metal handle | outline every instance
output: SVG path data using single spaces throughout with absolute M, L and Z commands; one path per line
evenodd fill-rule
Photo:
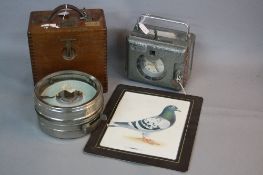
M 103 121 L 107 121 L 107 117 L 106 115 L 101 113 L 99 117 L 94 120 L 94 121 L 90 123 L 90 122 L 83 125 L 82 124 L 82 128 L 81 128 L 83 133 L 89 133 L 95 129 L 99 123 Z
M 143 14 L 138 18 L 137 23 L 137 24 L 142 23 L 144 22 L 146 18 L 154 19 L 156 20 L 160 20 L 162 21 L 174 23 L 184 25 L 186 27 L 187 31 L 186 39 L 188 39 L 190 32 L 190 26 L 186 23 L 182 21 L 176 20 L 174 20 L 170 19 L 157 16 L 156 16 L 149 14 Z
M 52 21 L 53 17 L 61 10 L 66 9 L 70 9 L 76 11 L 79 15 L 81 20 L 82 19 L 86 19 L 88 18 L 87 15 L 84 10 L 82 11 L 78 8 L 72 5 L 68 4 L 64 4 L 62 5 L 61 5 L 55 8 L 52 12 L 48 19 L 48 21 Z

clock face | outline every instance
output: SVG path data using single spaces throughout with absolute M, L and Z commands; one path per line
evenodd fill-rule
M 140 73 L 146 78 L 152 80 L 159 80 L 163 78 L 165 74 L 165 67 L 163 62 L 161 58 L 148 58 L 142 55 L 138 58 L 137 63 L 137 67 Z
M 50 105 L 60 107 L 73 107 L 81 105 L 88 102 L 89 101 L 96 95 L 96 89 L 88 83 L 77 80 L 62 80 L 64 81 L 59 81 L 55 83 L 51 84 L 47 87 L 41 92 L 41 97 L 43 101 Z

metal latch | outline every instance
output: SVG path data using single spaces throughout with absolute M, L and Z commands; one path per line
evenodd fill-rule
M 76 40 L 77 39 L 63 39 L 60 41 L 64 42 L 65 45 L 63 50 L 62 53 L 62 57 L 66 60 L 73 60 L 76 56 L 76 52 L 74 48 L 73 50 L 72 43 L 72 42 Z

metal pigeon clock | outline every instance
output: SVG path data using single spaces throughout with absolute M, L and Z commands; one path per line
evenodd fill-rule
M 168 19 L 151 15 L 141 15 L 138 20 L 133 30 L 127 38 L 128 52 L 127 66 L 126 64 L 128 78 L 133 80 L 158 86 L 170 88 L 176 90 L 181 90 L 185 85 L 191 73 L 195 38 L 194 34 L 190 33 L 190 26 L 184 22 Z M 167 22 L 178 25 L 181 25 L 185 27 L 187 31 L 181 31 L 145 24 L 146 19 L 153 21 L 156 20 L 163 22 Z

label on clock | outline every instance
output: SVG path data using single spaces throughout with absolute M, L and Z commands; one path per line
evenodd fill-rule
M 147 35 L 150 31 L 149 30 L 144 24 L 140 22 L 139 24 L 138 24 L 140 29 L 141 29 L 143 33 Z

